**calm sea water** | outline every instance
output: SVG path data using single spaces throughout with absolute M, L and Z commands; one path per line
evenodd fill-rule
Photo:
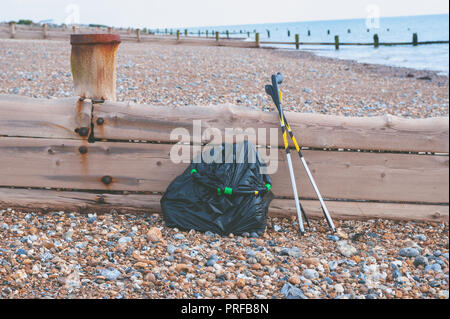
M 234 37 L 247 37 L 247 31 L 251 32 L 248 41 L 254 41 L 254 32 L 260 32 L 260 41 L 278 41 L 295 42 L 295 34 L 299 34 L 301 42 L 334 42 L 334 36 L 339 34 L 340 42 L 373 42 L 373 36 L 376 32 L 379 36 L 380 42 L 412 42 L 412 34 L 417 33 L 420 41 L 449 40 L 449 14 L 437 15 L 379 18 L 379 25 L 367 24 L 365 19 L 300 22 L 268 24 L 221 26 L 208 27 L 209 33 L 213 30 L 221 32 L 229 31 L 238 33 L 229 36 Z M 335 50 L 334 46 L 312 46 L 308 45 L 300 46 L 300 50 L 307 50 L 322 56 L 344 59 L 351 59 L 359 62 L 381 64 L 427 70 L 437 71 L 448 76 L 449 72 L 449 44 L 434 44 L 432 45 L 380 47 L 376 49 L 371 46 L 341 46 L 339 50 Z M 288 49 L 295 49 L 295 45 L 277 45 L 277 47 Z M 206 28 L 190 28 L 189 30 L 195 32 L 199 30 L 204 32 Z M 269 38 L 266 30 L 270 30 L 270 38 Z

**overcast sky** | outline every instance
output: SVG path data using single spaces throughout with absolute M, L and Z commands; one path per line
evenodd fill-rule
M 22 19 L 31 19 L 35 21 L 53 19 L 55 23 L 78 21 L 83 24 L 95 23 L 119 27 L 137 27 L 141 28 L 210 26 L 265 23 L 360 18 L 365 18 L 369 15 L 379 13 L 381 17 L 449 13 L 449 5 L 448 0 L 302 0 L 146 0 L 38 0 L 0 0 L 0 21 L 6 21 Z

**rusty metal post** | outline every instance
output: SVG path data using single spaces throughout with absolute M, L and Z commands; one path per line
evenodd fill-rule
M 42 26 L 43 34 L 43 38 L 46 39 L 47 39 L 47 24 L 43 24 Z
M 121 41 L 119 34 L 71 34 L 71 41 L 72 48 L 71 57 L 71 66 L 76 94 L 83 98 L 91 99 L 96 101 L 101 100 L 105 100 L 116 101 L 116 51 Z
M 10 38 L 14 39 L 15 37 L 15 22 L 11 22 L 9 23 L 10 31 Z

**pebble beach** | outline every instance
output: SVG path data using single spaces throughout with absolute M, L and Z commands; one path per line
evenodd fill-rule
M 449 99 L 448 90 L 448 77 L 433 72 L 377 65 L 359 64 L 355 62 L 318 57 L 308 52 L 267 49 L 248 49 L 223 47 L 147 44 L 125 42 L 120 44 L 117 54 L 117 100 L 157 105 L 188 105 L 233 104 L 275 112 L 274 106 L 263 89 L 270 80 L 270 75 L 280 71 L 285 78 L 282 86 L 285 109 L 292 111 L 349 116 L 374 116 L 390 114 L 406 118 L 419 118 L 448 116 Z M 74 95 L 70 67 L 70 45 L 68 41 L 18 40 L 1 39 L 0 44 L 0 94 L 14 94 L 43 98 L 60 98 Z
M 299 234 L 296 218 L 268 218 L 266 231 L 263 235 L 251 234 L 220 236 L 209 232 L 183 231 L 165 227 L 161 216 L 111 211 L 109 215 L 81 214 L 68 211 L 42 212 L 24 212 L 0 206 L 0 298 L 207 298 L 386 299 L 449 299 L 449 223 L 380 220 L 336 220 L 337 233 L 331 233 L 323 219 L 311 220 L 311 228 L 302 238 Z M 448 117 L 448 78 L 434 72 L 367 64 L 318 57 L 308 52 L 261 49 L 122 43 L 118 50 L 117 90 L 118 100 L 158 105 L 208 105 L 229 103 L 270 111 L 275 111 L 264 91 L 271 74 L 279 71 L 283 73 L 284 104 L 291 111 L 350 116 L 375 116 L 390 114 L 406 118 Z M 39 98 L 60 98 L 74 95 L 70 65 L 70 43 L 59 41 L 0 39 L 0 94 L 14 94 Z

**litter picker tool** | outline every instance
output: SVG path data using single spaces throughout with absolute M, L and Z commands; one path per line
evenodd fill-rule
M 304 158 L 299 145 L 296 140 L 282 109 L 282 94 L 277 85 L 281 84 L 283 80 L 281 73 L 277 73 L 277 75 L 272 75 L 271 79 L 272 85 L 266 85 L 265 90 L 272 98 L 277 108 L 279 115 L 285 149 L 286 151 L 292 186 L 294 194 L 298 218 L 299 218 L 300 232 L 304 233 L 303 223 L 300 212 L 306 217 L 303 208 L 299 202 L 295 179 L 294 175 L 287 138 L 287 133 L 288 131 L 302 163 L 307 173 L 309 179 L 319 200 L 323 212 L 326 220 L 329 226 L 334 233 L 336 230 L 334 224 L 317 186 L 314 179 Z

